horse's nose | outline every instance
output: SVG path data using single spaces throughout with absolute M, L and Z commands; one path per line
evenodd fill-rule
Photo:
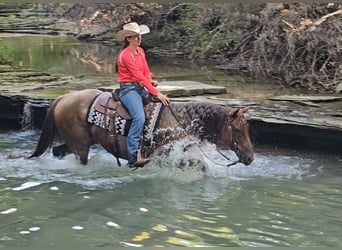
M 254 154 L 252 155 L 247 157 L 246 160 L 246 165 L 249 165 L 253 162 L 255 157 L 254 158 Z

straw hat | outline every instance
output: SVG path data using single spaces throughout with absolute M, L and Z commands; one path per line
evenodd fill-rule
M 123 26 L 123 30 L 121 30 L 117 33 L 116 38 L 116 40 L 120 42 L 124 41 L 127 36 L 139 35 L 139 34 L 141 35 L 149 33 L 150 31 L 149 27 L 146 25 L 139 25 L 135 22 L 130 22 L 132 23 L 128 23 Z

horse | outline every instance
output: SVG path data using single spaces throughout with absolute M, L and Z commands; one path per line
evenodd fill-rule
M 90 147 L 95 144 L 99 144 L 117 159 L 119 166 L 121 166 L 119 159 L 127 159 L 127 132 L 129 128 L 130 116 L 118 100 L 113 93 L 96 89 L 84 89 L 61 95 L 52 102 L 47 110 L 36 149 L 29 158 L 38 157 L 51 147 L 54 155 L 61 158 L 70 153 L 75 154 L 76 159 L 80 159 L 80 164 L 87 165 Z M 146 111 L 150 108 L 149 119 L 149 130 L 144 131 L 141 148 L 147 158 L 159 147 L 187 135 L 196 135 L 199 139 L 208 141 L 226 149 L 234 151 L 238 158 L 238 162 L 248 165 L 254 160 L 254 152 L 249 133 L 248 123 L 244 115 L 249 107 L 230 109 L 221 105 L 204 102 L 171 102 L 169 106 L 164 106 L 156 101 L 150 101 L 145 107 Z M 100 95 L 106 98 L 102 100 L 102 113 L 97 112 L 94 107 L 98 105 Z M 61 145 L 53 147 L 55 140 L 63 141 Z M 117 124 L 119 118 L 121 125 Z

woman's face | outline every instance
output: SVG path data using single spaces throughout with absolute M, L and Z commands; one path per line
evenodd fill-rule
M 135 36 L 131 36 L 127 37 L 128 42 L 133 44 L 136 45 L 140 45 L 141 43 L 141 35 L 133 35 Z

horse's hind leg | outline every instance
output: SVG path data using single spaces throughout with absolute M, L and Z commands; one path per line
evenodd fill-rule
M 88 162 L 88 156 L 90 148 L 90 147 L 93 143 L 88 131 L 83 128 L 79 128 L 73 131 L 74 134 L 69 134 L 66 138 L 66 143 L 74 154 L 76 155 L 76 158 L 80 160 L 81 164 L 86 165 Z
M 72 152 L 69 147 L 65 144 L 64 144 L 57 146 L 53 147 L 52 151 L 53 155 L 59 158 L 62 158 L 68 154 L 72 153 Z
M 90 146 L 83 146 L 79 145 L 74 147 L 76 157 L 80 159 L 81 163 L 81 164 L 86 165 L 88 161 L 89 147 Z M 62 158 L 68 154 L 73 153 L 73 152 L 67 144 L 63 144 L 58 146 L 53 147 L 52 151 L 54 156 L 61 158 Z
M 80 160 L 81 164 L 86 165 L 88 162 L 89 146 L 87 147 L 79 147 L 75 150 L 77 150 L 77 154 L 80 158 Z

